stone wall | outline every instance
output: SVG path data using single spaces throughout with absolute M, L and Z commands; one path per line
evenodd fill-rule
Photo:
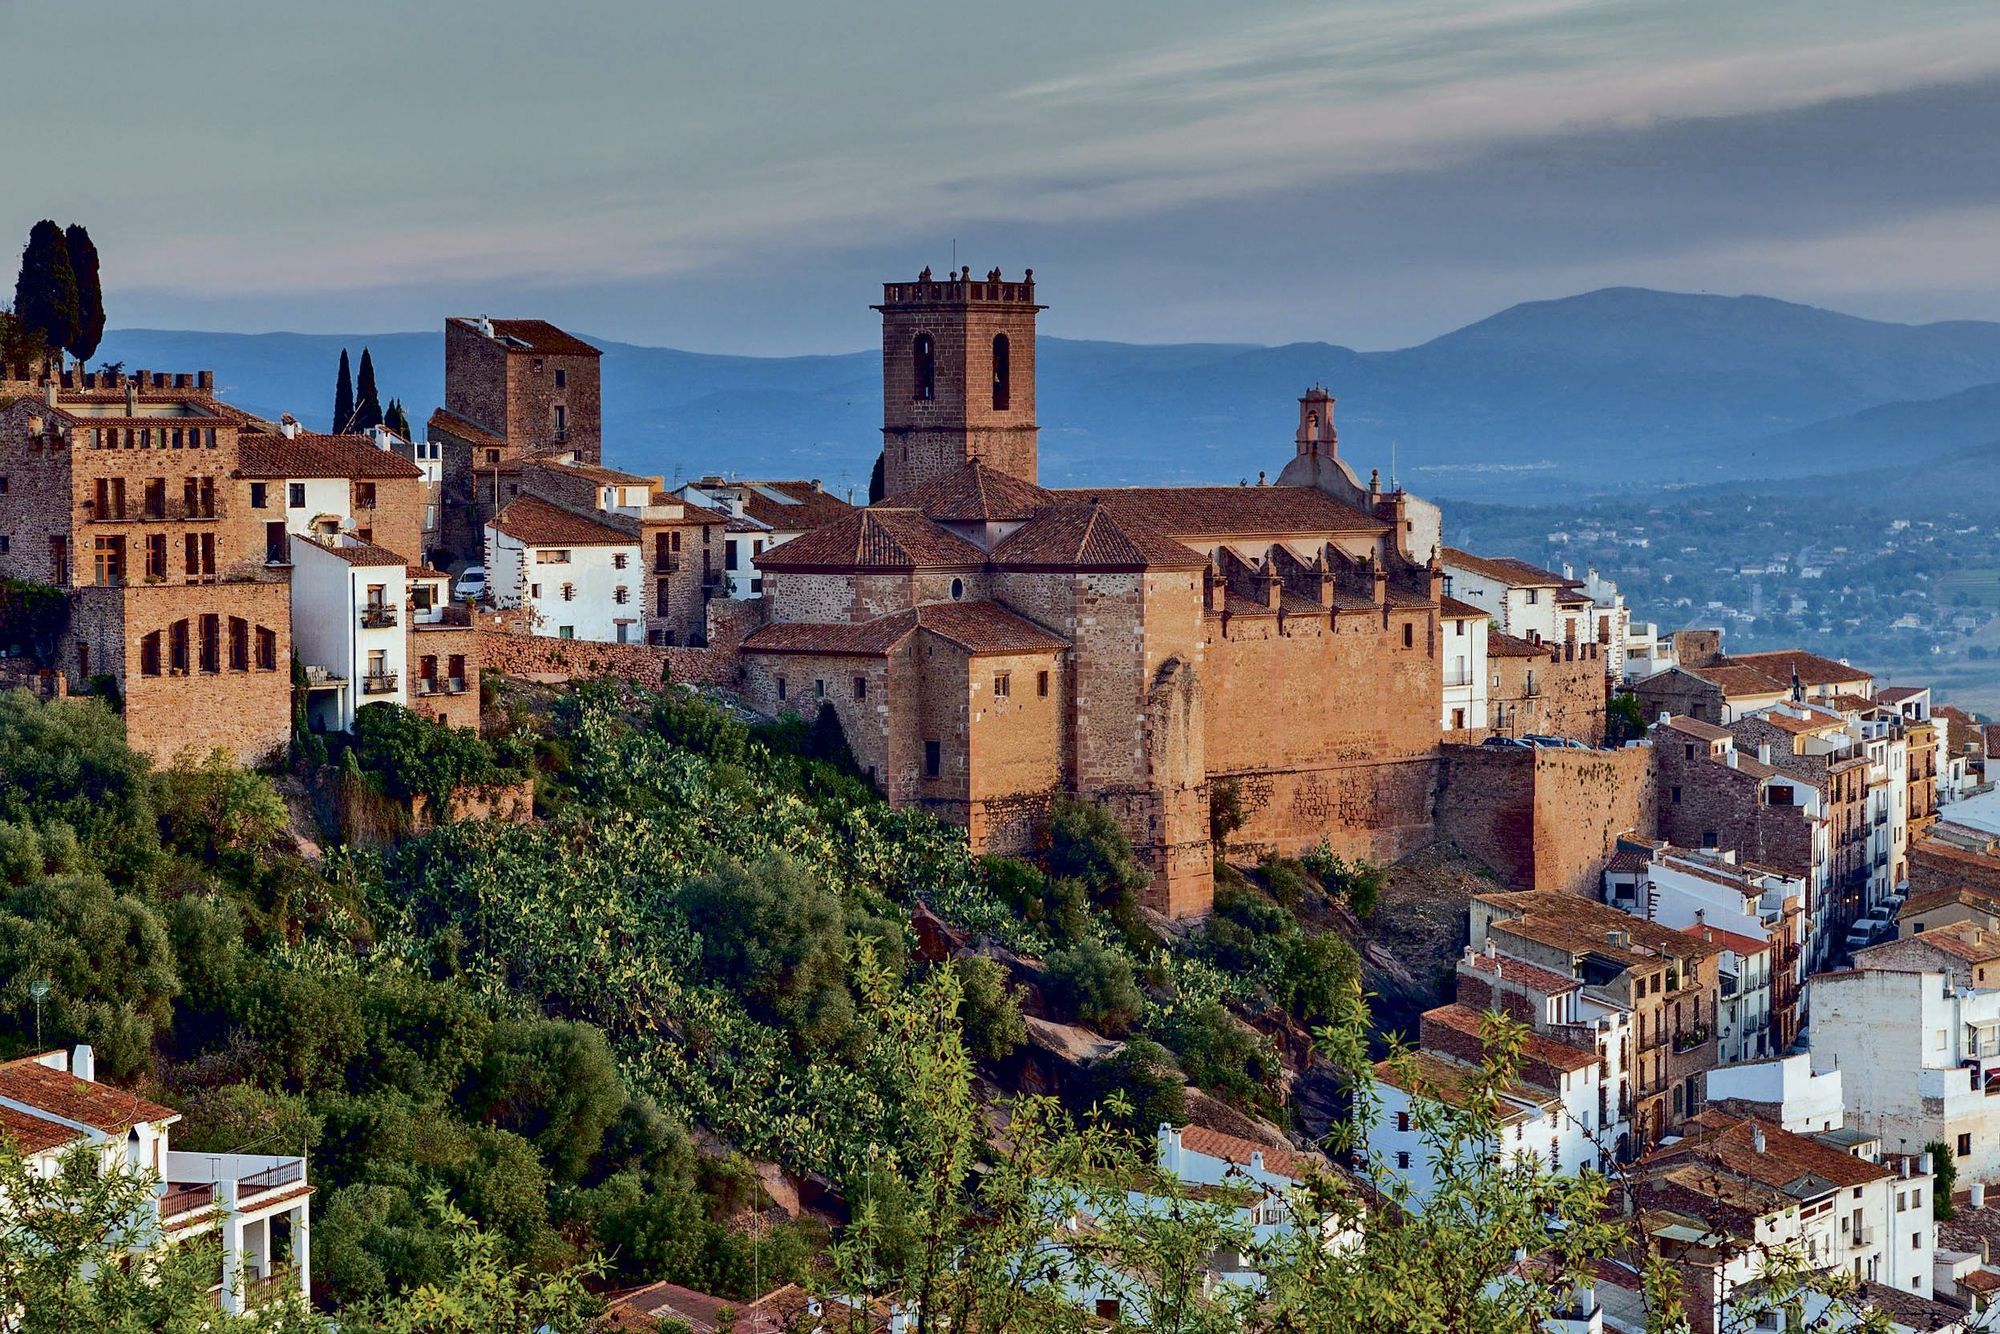
M 741 678 L 741 642 L 763 621 L 761 602 L 733 602 L 719 598 L 709 604 L 708 646 L 697 648 L 571 640 L 525 633 L 518 618 L 484 614 L 478 619 L 479 655 L 483 669 L 514 675 L 530 675 L 576 679 L 610 675 L 650 687 L 659 687 L 665 668 L 675 682 L 691 685 L 736 686 Z
M 1563 891 L 1595 897 L 1599 879 L 1622 834 L 1650 840 L 1658 831 L 1654 797 L 1654 755 L 1651 746 L 1641 745 L 1614 750 L 1513 749 L 1445 746 L 1436 806 L 1436 832 L 1493 869 L 1509 888 Z
M 1604 738 L 1607 700 L 1605 672 L 1595 643 L 1576 646 L 1549 644 L 1546 653 L 1537 656 L 1491 655 L 1486 662 L 1489 673 L 1488 705 L 1493 729 L 1507 736 L 1546 735 L 1573 739 L 1597 746 Z
M 421 478 L 381 478 L 350 481 L 350 510 L 357 533 L 372 542 L 402 555 L 414 565 L 427 560 L 423 540 L 427 485 Z M 373 504 L 364 504 L 372 486 Z M 281 510 L 271 517 L 283 517 Z

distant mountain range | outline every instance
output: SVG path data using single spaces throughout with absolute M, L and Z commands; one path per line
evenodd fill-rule
M 1317 381 L 1336 394 L 1343 452 L 1363 473 L 1377 466 L 1422 495 L 1526 501 L 1596 489 L 1865 472 L 1908 465 L 2000 442 L 2000 323 L 1963 321 L 1914 326 L 1869 320 L 1762 297 L 1718 297 L 1617 288 L 1517 306 L 1413 348 L 1365 353 L 1327 343 L 1143 345 L 1041 338 L 1038 386 L 1044 480 L 1060 484 L 1253 480 L 1260 469 L 1274 475 L 1290 455 L 1298 394 Z M 881 382 L 878 351 L 791 358 L 721 356 L 595 340 L 603 347 L 607 461 L 642 473 L 809 476 L 861 490 L 879 444 Z M 441 397 L 441 334 L 306 335 L 113 330 L 98 355 L 136 369 L 214 369 L 224 397 L 262 415 L 290 411 L 314 427 L 327 422 L 338 349 L 371 347 L 384 396 L 398 395 L 419 424 Z

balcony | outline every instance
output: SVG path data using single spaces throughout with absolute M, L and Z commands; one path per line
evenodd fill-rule
M 1711 1036 L 1709 1028 L 1704 1023 L 1673 1034 L 1673 1050 L 1677 1054 L 1691 1051 L 1709 1041 Z
M 182 522 L 211 522 L 223 517 L 221 506 L 215 503 L 189 505 L 184 502 L 157 506 L 129 505 L 121 508 L 109 506 L 106 513 L 96 513 L 95 501 L 86 500 L 82 506 L 87 512 L 86 521 L 95 524 Z
M 363 628 L 392 628 L 399 624 L 399 607 L 392 605 L 371 605 L 363 608 L 360 615 L 360 623 Z
M 217 1185 L 213 1182 L 168 1183 L 160 1198 L 159 1215 L 163 1226 L 172 1226 L 188 1215 L 208 1209 L 216 1203 Z
M 367 695 L 383 695 L 395 693 L 398 687 L 398 673 L 392 672 L 365 674 L 362 679 L 362 694 Z

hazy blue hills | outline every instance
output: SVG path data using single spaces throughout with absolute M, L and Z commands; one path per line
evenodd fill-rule
M 1144 345 L 1043 338 L 1038 348 L 1044 479 L 1059 483 L 1242 479 L 1277 470 L 1289 455 L 1298 394 L 1317 381 L 1337 395 L 1343 451 L 1362 469 L 1391 467 L 1420 494 L 1524 500 L 1580 484 L 1606 487 L 1834 473 L 1940 456 L 2000 438 L 2000 323 L 1893 324 L 1760 297 L 1713 297 L 1621 288 L 1520 305 L 1412 348 L 1366 353 L 1328 343 Z M 633 470 L 688 476 L 708 471 L 822 477 L 833 487 L 863 486 L 879 440 L 881 382 L 878 352 L 787 358 L 724 356 L 603 342 L 608 459 Z M 383 394 L 399 396 L 419 423 L 441 395 L 441 334 L 321 335 L 120 330 L 108 336 L 100 357 L 154 369 L 214 368 L 226 397 L 260 414 L 294 413 L 315 427 L 326 422 L 339 347 L 372 349 Z

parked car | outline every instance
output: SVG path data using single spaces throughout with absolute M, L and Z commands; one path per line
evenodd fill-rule
M 486 593 L 486 572 L 483 566 L 471 566 L 461 572 L 455 584 L 454 597 L 456 601 L 478 600 Z
M 1867 946 L 1873 943 L 1874 936 L 1872 931 L 1858 923 L 1847 933 L 1844 942 L 1845 948 L 1849 953 Z
M 1546 748 L 1588 750 L 1595 749 L 1586 743 L 1574 739 L 1544 734 L 1527 734 L 1521 739 L 1533 746 Z
M 1528 749 L 1534 748 L 1527 739 L 1516 738 L 1499 735 L 1490 735 L 1482 741 L 1481 746 L 1495 748 Z

